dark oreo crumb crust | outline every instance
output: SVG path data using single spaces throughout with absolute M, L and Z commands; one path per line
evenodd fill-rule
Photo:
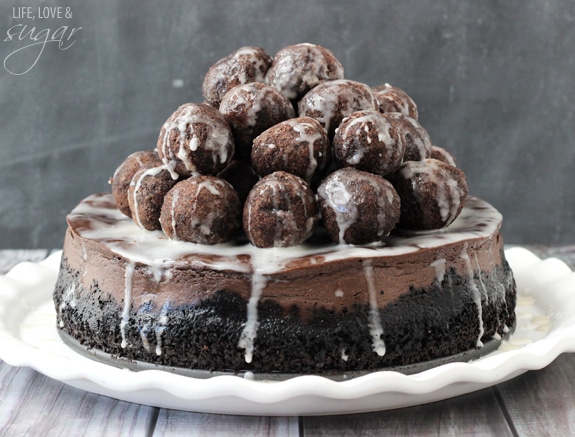
M 471 290 L 484 285 L 487 289 L 504 286 L 506 291 L 504 304 L 482 298 L 482 314 L 484 322 L 484 341 L 490 339 L 503 324 L 512 327 L 515 322 L 515 284 L 509 267 L 506 262 L 489 274 L 475 275 L 473 283 L 451 270 L 447 271 L 441 284 L 436 283 L 425 289 L 413 289 L 395 302 L 379 310 L 387 352 L 382 358 L 374 352 L 368 327 L 369 305 L 356 305 L 339 314 L 317 307 L 311 320 L 302 320 L 295 305 L 285 313 L 275 301 L 263 299 L 258 306 L 260 324 L 255 342 L 254 358 L 251 364 L 245 362 L 244 351 L 237 346 L 247 315 L 247 302 L 232 291 L 219 289 L 212 297 L 193 304 L 170 308 L 170 316 L 161 335 L 161 355 L 155 353 L 157 342 L 153 324 L 158 321 L 161 308 L 146 304 L 130 310 L 130 320 L 126 330 L 127 347 L 123 348 L 120 327 L 122 307 L 94 283 L 88 291 L 80 285 L 79 273 L 71 270 L 63 258 L 54 296 L 55 308 L 61 308 L 57 319 L 64 325 L 63 330 L 77 339 L 87 349 L 95 348 L 118 357 L 192 369 L 238 372 L 242 371 L 296 373 L 324 373 L 362 369 L 370 370 L 391 366 L 398 366 L 425 361 L 475 348 L 479 334 L 478 315 Z M 71 287 L 76 287 L 76 306 L 61 305 L 64 293 Z M 144 348 L 143 340 L 146 336 L 149 342 L 149 352 Z

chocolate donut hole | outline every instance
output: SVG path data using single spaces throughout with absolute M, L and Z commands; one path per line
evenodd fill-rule
M 338 167 L 350 167 L 384 176 L 397 170 L 402 163 L 406 147 L 404 137 L 400 135 L 395 121 L 388 120 L 387 116 L 377 111 L 358 111 L 345 118 L 340 125 L 335 134 L 333 141 L 334 156 Z
M 420 161 L 406 161 L 390 180 L 396 189 L 401 199 L 401 215 L 398 227 L 403 229 L 415 231 L 441 229 L 451 224 L 460 213 L 467 197 L 468 189 L 465 175 L 460 169 L 435 159 L 427 159 Z
M 302 43 L 288 46 L 278 51 L 274 57 L 272 65 L 266 76 L 266 82 L 277 89 L 280 93 L 293 102 L 297 102 L 311 89 L 323 81 L 340 79 L 344 79 L 344 68 L 331 51 L 321 46 L 307 43 Z
M 322 82 L 305 94 L 298 104 L 299 116 L 306 116 L 311 117 L 319 121 L 322 126 L 326 129 L 329 138 L 332 139 L 336 130 L 344 118 L 354 112 L 362 110 L 377 110 L 377 102 L 373 93 L 370 87 L 362 83 L 344 79 Z
M 380 241 L 388 235 L 398 222 L 400 214 L 400 199 L 394 187 L 381 176 L 348 167 L 337 170 L 326 177 L 319 187 L 317 192 L 323 224 L 329 237 L 337 243 L 361 245 Z
M 161 230 L 161 225 L 159 219 L 165 195 L 177 182 L 163 166 L 158 167 L 143 168 L 135 173 L 129 186 L 128 197 L 129 204 L 133 220 L 140 228 L 148 230 Z
M 215 176 L 197 175 L 177 183 L 165 196 L 163 205 L 161 210 L 160 221 L 162 229 L 170 239 L 200 244 L 212 245 L 228 242 L 236 233 L 240 227 L 241 208 L 238 196 L 232 186 L 226 181 Z
M 253 82 L 264 82 L 266 74 L 272 63 L 272 59 L 268 53 L 263 49 L 259 47 L 247 46 L 239 49 L 218 61 L 212 65 L 204 77 L 202 88 L 203 95 L 207 102 L 213 107 L 218 108 L 225 93 L 234 87 L 243 84 Z
M 150 151 L 138 151 L 131 154 L 118 166 L 110 180 L 113 195 L 117 207 L 125 216 L 132 217 L 128 199 L 128 193 L 131 181 L 135 173 L 144 168 L 161 167 L 163 164 L 156 151 L 148 150 Z
M 257 82 L 253 82 L 234 87 L 224 95 L 219 109 L 231 127 L 234 135 L 237 153 L 236 157 L 242 159 L 249 158 L 253 141 L 256 137 L 269 128 L 280 122 L 294 117 L 295 113 L 291 103 L 273 87 Z
M 407 115 L 416 120 L 418 119 L 418 111 L 416 103 L 413 100 L 406 92 L 399 88 L 386 83 L 386 84 L 378 86 L 372 88 L 374 94 L 377 100 L 379 111 L 383 113 L 390 112 L 398 112 Z
M 301 117 L 284 121 L 266 130 L 254 140 L 251 155 L 251 163 L 257 173 L 262 176 L 281 170 L 291 173 L 302 178 L 309 184 L 315 176 L 324 169 L 330 155 L 330 146 L 325 129 L 314 119 L 307 117 Z
M 234 140 L 230 126 L 222 115 L 214 108 L 206 104 L 187 103 L 181 106 L 169 117 L 160 130 L 157 147 L 159 155 L 174 179 L 178 179 L 179 176 L 187 177 L 196 174 L 215 175 L 226 167 L 232 160 L 234 153 Z
M 261 179 L 250 192 L 244 206 L 243 215 L 243 227 L 247 237 L 254 246 L 262 248 L 281 247 L 288 247 L 301 244 L 312 235 L 318 220 L 316 200 L 313 193 L 304 180 L 292 174 L 281 171 L 277 171 Z

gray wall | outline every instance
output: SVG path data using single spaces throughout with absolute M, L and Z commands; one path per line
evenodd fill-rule
M 12 75 L 0 66 L 0 248 L 60 247 L 65 229 L 64 215 L 81 199 L 90 193 L 109 190 L 107 180 L 124 157 L 133 151 L 153 148 L 163 121 L 183 102 L 201 100 L 201 81 L 210 64 L 243 45 L 261 45 L 272 55 L 281 47 L 298 42 L 314 42 L 330 48 L 343 63 L 347 77 L 373 85 L 389 82 L 406 90 L 418 103 L 421 121 L 436 144 L 450 149 L 467 175 L 471 193 L 487 199 L 504 213 L 506 243 L 575 244 L 575 148 L 573 142 L 575 135 L 575 6 L 571 0 L 553 1 L 359 1 L 274 1 L 254 0 L 216 1 L 106 0 L 30 1 L 6 0 L 0 5 L 0 58 L 13 73 L 23 72 L 35 61 L 40 45 L 25 49 L 6 59 L 16 49 L 31 43 L 29 35 L 7 41 L 9 29 L 18 24 L 54 31 L 62 26 L 83 27 L 68 41 L 66 33 L 61 49 L 56 42 L 48 43 L 35 65 L 26 74 Z M 14 18 L 14 7 L 23 6 L 70 7 L 72 18 L 48 19 Z M 63 50 L 74 39 L 74 45 Z

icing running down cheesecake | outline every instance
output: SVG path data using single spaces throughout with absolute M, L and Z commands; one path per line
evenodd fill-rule
M 470 197 L 459 217 L 446 229 L 435 233 L 389 236 L 384 245 L 351 246 L 325 242 L 322 238 L 294 248 L 259 249 L 246 242 L 209 246 L 168 240 L 161 231 L 145 232 L 116 209 L 111 194 L 89 196 L 69 214 L 62 264 L 55 295 L 59 327 L 89 349 L 97 349 L 122 358 L 185 368 L 236 372 L 250 370 L 255 372 L 314 373 L 376 369 L 430 360 L 481 347 L 483 341 L 506 334 L 514 324 L 515 289 L 512 275 L 504 258 L 499 213 L 484 201 Z
M 389 84 L 373 87 L 344 78 L 342 66 L 329 50 L 313 44 L 298 44 L 281 49 L 272 59 L 262 48 L 244 47 L 215 63 L 206 74 L 203 85 L 204 103 L 184 103 L 171 114 L 160 128 L 156 149 L 131 153 L 110 178 L 111 193 L 94 194 L 81 201 L 69 214 L 59 275 L 53 295 L 61 339 L 78 351 L 111 364 L 136 370 L 154 368 L 198 376 L 250 372 L 276 379 L 302 374 L 320 374 L 335 378 L 381 369 L 394 369 L 407 373 L 451 361 L 472 359 L 491 350 L 514 329 L 516 292 L 513 275 L 505 259 L 501 234 L 502 216 L 487 202 L 468 195 L 467 179 L 448 150 L 435 146 L 418 119 L 417 104 L 402 90 Z

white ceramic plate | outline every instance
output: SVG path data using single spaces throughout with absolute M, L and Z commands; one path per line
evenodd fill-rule
M 205 412 L 256 415 L 311 415 L 355 413 L 396 408 L 441 400 L 487 387 L 512 378 L 526 371 L 543 368 L 563 352 L 575 352 L 575 274 L 562 262 L 554 258 L 542 260 L 523 248 L 513 248 L 506 252 L 518 284 L 518 323 L 515 333 L 494 352 L 471 363 L 450 363 L 411 376 L 384 370 L 341 382 L 337 382 L 318 376 L 301 376 L 280 382 L 256 381 L 235 376 L 218 376 L 207 379 L 197 379 L 155 370 L 134 372 L 113 367 L 88 359 L 74 352 L 61 341 L 55 327 L 55 312 L 51 299 L 61 254 L 57 253 L 40 263 L 21 263 L 0 279 L 0 358 L 12 366 L 29 366 L 49 377 L 78 388 L 126 401 L 167 408 Z

